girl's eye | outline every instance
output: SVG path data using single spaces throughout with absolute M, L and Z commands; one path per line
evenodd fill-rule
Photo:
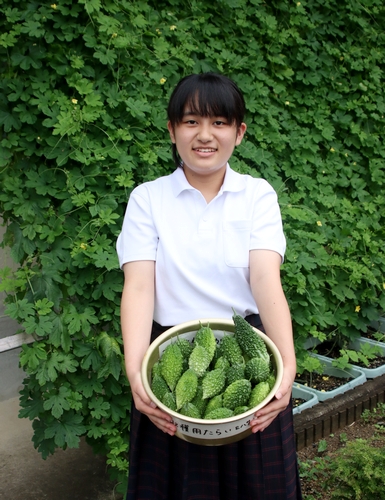
M 213 123 L 218 126 L 225 125 L 226 123 L 224 121 L 220 120 L 217 120 Z
M 190 125 L 193 125 L 197 123 L 195 120 L 191 119 L 192 120 L 187 120 L 186 123 Z

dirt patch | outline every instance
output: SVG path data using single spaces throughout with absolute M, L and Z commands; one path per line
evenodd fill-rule
M 306 463 L 311 467 L 316 464 L 317 459 L 328 456 L 333 456 L 337 450 L 345 446 L 347 442 L 359 439 L 371 440 L 380 434 L 384 437 L 385 431 L 384 413 L 380 412 L 377 419 L 376 415 L 368 420 L 364 419 L 359 420 L 312 444 L 313 445 L 303 449 L 298 452 L 298 459 L 300 463 L 302 462 Z M 305 477 L 301 476 L 301 485 L 304 500 L 310 499 L 315 500 L 330 500 L 330 492 L 323 491 L 319 478 L 316 477 L 312 479 L 309 474 L 305 474 Z M 374 439 L 371 444 L 375 447 L 383 447 L 384 443 L 383 439 Z

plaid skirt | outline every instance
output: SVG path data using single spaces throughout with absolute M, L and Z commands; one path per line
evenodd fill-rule
M 264 432 L 257 432 L 238 442 L 221 446 L 203 446 L 190 443 L 162 432 L 144 415 L 132 407 L 129 461 L 129 478 L 126 500 L 302 500 L 301 496 L 293 428 L 292 409 L 291 405 L 280 413 Z M 168 328 L 154 324 L 152 340 Z M 248 322 L 261 329 L 255 314 Z

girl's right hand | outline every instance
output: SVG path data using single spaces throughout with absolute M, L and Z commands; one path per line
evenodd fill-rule
M 176 427 L 172 422 L 171 416 L 156 407 L 155 403 L 151 401 L 144 389 L 141 379 L 140 373 L 138 373 L 130 382 L 131 391 L 136 409 L 148 417 L 154 424 L 157 427 L 162 431 L 172 436 L 176 433 Z

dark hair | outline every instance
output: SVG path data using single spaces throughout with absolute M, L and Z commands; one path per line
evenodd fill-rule
M 225 76 L 211 72 L 200 74 L 194 74 L 184 77 L 176 86 L 170 98 L 167 110 L 168 118 L 173 128 L 183 120 L 186 104 L 191 112 L 203 116 L 220 116 L 226 118 L 230 124 L 235 123 L 238 129 L 244 120 L 245 110 L 245 103 L 242 93 L 236 84 L 232 80 Z M 174 162 L 179 165 L 181 161 L 178 154 L 175 144 L 172 144 L 172 150 Z

